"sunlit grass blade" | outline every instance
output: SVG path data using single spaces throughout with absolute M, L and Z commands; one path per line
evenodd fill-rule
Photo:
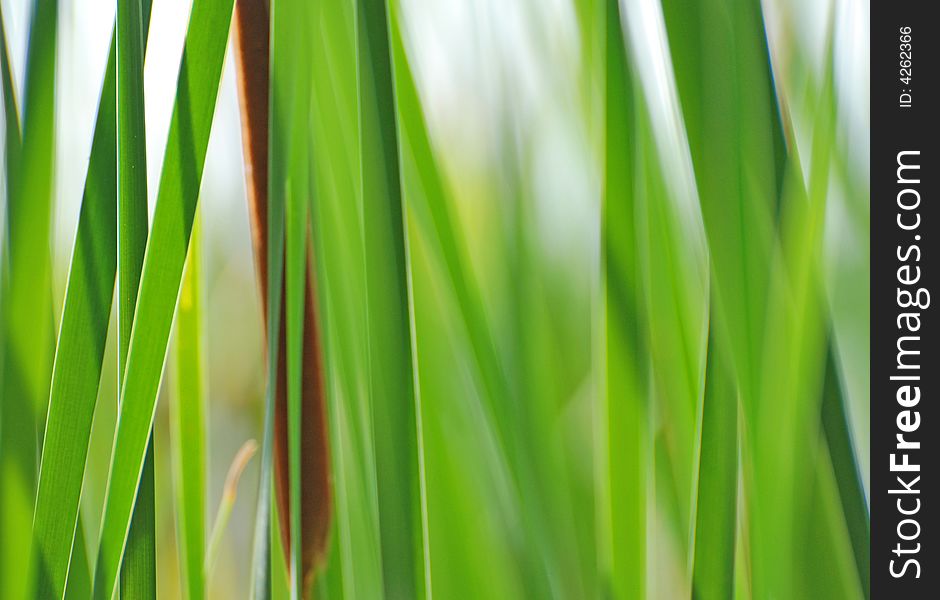
M 117 258 L 117 192 L 115 43 L 112 39 L 98 110 L 65 298 L 53 372 L 41 467 L 33 534 L 45 562 L 44 574 L 53 590 L 60 590 L 68 564 L 68 553 L 61 550 L 69 545 L 77 516 L 88 443 L 101 374 L 114 288 Z M 143 13 L 149 26 L 150 1 L 144 0 Z
M 51 229 L 55 144 L 55 43 L 58 24 L 57 0 L 39 0 L 34 4 L 30 27 L 22 113 L 22 145 L 13 193 L 8 199 L 7 220 L 9 288 L 4 295 L 7 345 L 5 381 L 18 381 L 21 387 L 11 395 L 4 394 L 10 403 L 23 401 L 38 421 L 42 420 L 47 401 L 51 368 L 53 331 L 51 279 Z M 35 422 L 21 424 L 26 428 L 33 428 L 33 452 L 37 450 Z
M 22 142 L 16 92 L 6 38 L 6 21 L 0 4 L 0 71 L 4 109 L 4 131 L 6 205 L 4 209 L 4 230 L 0 235 L 0 522 L 5 523 L 0 535 L 0 595 L 16 598 L 25 594 L 24 588 L 26 580 L 21 552 L 14 550 L 19 542 L 29 536 L 29 522 L 22 517 L 29 515 L 29 474 L 22 469 L 32 458 L 25 453 L 32 440 L 22 438 L 29 431 L 18 426 L 25 422 L 29 423 L 29 407 L 24 401 L 14 401 L 14 393 L 20 384 L 14 380 L 13 341 L 6 335 L 10 284 L 10 228 L 8 211 L 16 196 L 16 186 Z
M 201 229 L 201 217 L 197 215 L 193 228 L 177 312 L 175 349 L 176 367 L 176 384 L 171 411 L 171 426 L 177 533 L 184 597 L 190 600 L 201 600 L 206 594 L 206 578 L 203 566 L 206 560 L 206 495 L 207 475 L 206 438 L 205 333 L 203 302 L 203 257 Z
M 416 417 L 419 396 L 414 378 L 405 235 L 399 165 L 399 152 L 386 0 L 360 0 L 357 4 L 358 60 L 360 112 L 361 167 L 368 321 L 370 342 L 370 393 L 372 400 L 383 573 L 386 595 L 395 598 L 421 598 L 430 593 L 425 587 L 425 556 L 421 509 L 421 477 Z
M 193 7 L 179 74 L 177 93 L 150 236 L 145 253 L 134 326 L 131 336 L 108 483 L 94 583 L 94 596 L 108 599 L 113 592 L 126 541 L 137 485 L 140 480 L 166 354 L 167 345 L 194 217 L 232 12 L 232 0 L 197 0 Z
M 652 374 L 651 387 L 655 408 L 652 427 L 657 431 L 653 459 L 656 475 L 657 507 L 650 511 L 652 520 L 663 518 L 669 526 L 677 551 L 676 566 L 691 564 L 691 533 L 694 529 L 702 402 L 709 306 L 709 278 L 706 243 L 694 197 L 685 190 L 674 158 L 665 156 L 660 149 L 664 136 L 656 134 L 646 93 L 635 94 L 636 110 L 636 150 L 638 157 L 638 235 L 643 275 L 640 287 L 645 303 L 649 360 Z M 642 69 L 633 61 L 632 66 L 638 82 L 642 80 Z
M 736 375 L 748 406 L 756 403 L 764 328 L 772 236 L 772 216 L 783 175 L 777 174 L 779 122 L 758 2 L 664 0 L 663 5 L 673 65 L 693 163 L 711 259 L 718 323 L 719 341 L 729 345 Z
M 117 98 L 117 159 L 118 209 L 117 213 L 118 275 L 117 292 L 118 298 L 119 388 L 124 380 L 123 371 L 126 364 L 148 230 L 146 164 L 146 141 L 144 120 L 143 69 L 143 24 L 141 0 L 119 0 L 116 20 Z
M 35 551 L 44 564 L 39 581 L 39 590 L 60 598 L 65 585 L 69 561 L 67 548 L 71 547 L 78 512 L 85 461 L 99 383 L 115 282 L 116 258 L 117 183 L 116 176 L 115 47 L 112 43 L 101 95 L 67 287 L 53 371 L 33 529 Z
M 144 116 L 143 66 L 144 44 L 143 40 L 144 20 L 141 0 L 119 0 L 116 19 L 117 69 L 118 200 L 117 237 L 118 254 L 117 269 L 118 368 L 118 388 L 122 386 L 148 230 L 146 143 Z M 136 598 L 156 598 L 155 506 L 153 472 L 154 453 L 152 433 L 147 447 L 143 473 L 138 488 L 120 579 L 121 597 Z
M 602 570 L 610 593 L 617 599 L 642 598 L 646 595 L 647 541 L 646 487 L 648 480 L 650 446 L 647 409 L 645 321 L 642 305 L 636 215 L 636 176 L 634 90 L 628 61 L 618 0 L 607 0 L 606 21 L 606 40 L 605 153 L 602 224 L 602 252 L 605 322 L 604 374 L 599 425 L 601 429 L 600 472 L 602 491 L 599 500 L 601 514 L 598 520 Z
M 5 36 L 3 40 L 3 88 L 7 159 L 7 185 L 3 261 L 2 313 L 0 317 L 0 427 L 0 521 L 4 524 L 0 534 L 0 596 L 17 599 L 32 591 L 30 518 L 34 508 L 37 463 L 40 435 L 48 395 L 54 333 L 51 256 L 55 138 L 55 104 L 56 36 L 58 25 L 58 8 L 56 0 L 40 0 L 32 4 L 28 39 L 21 129 L 16 113 L 16 101 Z
M 695 516 L 692 597 L 696 599 L 711 600 L 729 599 L 733 597 L 737 496 L 738 460 L 737 396 L 733 374 L 713 331 L 709 336 L 705 388 L 702 410 L 696 512 Z
M 786 597 L 791 574 L 788 550 L 791 532 L 783 531 L 785 519 L 770 507 L 774 497 L 768 492 L 781 477 L 765 459 L 787 452 L 781 444 L 767 444 L 768 437 L 757 429 L 760 411 L 771 402 L 765 397 L 766 383 L 762 378 L 767 344 L 766 327 L 774 245 L 772 216 L 775 212 L 783 179 L 781 168 L 783 157 L 781 128 L 759 2 L 748 0 L 742 2 L 667 0 L 663 5 L 671 55 L 709 248 L 712 278 L 712 327 L 732 366 L 742 404 L 747 444 L 745 468 L 749 507 L 751 542 L 754 593 L 759 596 L 775 593 Z M 770 530 L 780 531 L 781 540 L 769 535 Z

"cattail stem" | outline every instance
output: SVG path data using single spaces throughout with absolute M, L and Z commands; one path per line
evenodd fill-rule
M 268 0 L 237 0 L 235 14 L 235 48 L 250 219 L 256 265 L 263 306 L 266 314 L 268 298 L 268 177 L 270 30 L 270 8 Z M 324 558 L 331 515 L 330 469 L 325 410 L 325 391 L 313 279 L 308 268 L 305 298 L 302 387 L 302 431 L 301 560 L 305 590 L 311 590 L 315 571 Z M 289 518 L 290 513 L 289 498 L 288 437 L 286 387 L 286 331 L 283 318 L 280 326 L 274 426 L 274 469 L 281 535 L 285 549 L 290 545 Z M 308 267 L 313 263 L 308 251 Z

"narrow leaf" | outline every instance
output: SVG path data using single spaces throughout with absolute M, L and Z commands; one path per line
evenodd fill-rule
M 73 532 L 78 515 L 84 469 L 102 367 L 115 282 L 117 258 L 116 48 L 113 36 L 100 98 L 69 274 L 56 352 L 44 441 L 33 533 L 35 542 L 45 561 L 44 574 L 51 594 L 60 596 L 69 558 L 67 549 L 72 545 Z M 144 11 L 149 26 L 150 1 L 146 0 Z
M 141 0 L 119 0 L 116 21 L 117 47 L 118 223 L 117 306 L 118 330 L 118 388 L 122 385 L 147 236 L 148 223 L 146 149 L 143 78 L 143 21 Z M 155 514 L 153 480 L 153 438 L 151 433 L 131 523 L 126 554 L 121 573 L 121 598 L 156 598 Z
M 846 397 L 838 374 L 832 349 L 827 354 L 827 363 L 822 404 L 822 422 L 832 465 L 836 480 L 842 511 L 851 540 L 860 585 L 866 598 L 871 598 L 870 581 L 871 572 L 869 550 L 871 546 L 870 516 L 858 463 L 855 456 L 845 405 Z
M 176 506 L 177 533 L 184 597 L 190 600 L 200 600 L 205 597 L 206 587 L 203 565 L 205 561 L 206 533 L 206 402 L 204 377 L 205 353 L 203 294 L 201 217 L 197 216 L 194 224 L 177 314 L 176 351 L 176 391 L 171 409 L 171 427 Z
M 637 240 L 635 181 L 636 176 L 634 94 L 617 0 L 606 0 L 606 130 L 602 228 L 602 242 L 606 332 L 604 388 L 601 393 L 602 463 L 602 515 L 598 522 L 604 573 L 611 596 L 622 599 L 645 597 L 646 589 L 646 494 L 649 445 L 647 421 L 645 344 Z
M 79 517 L 73 543 L 65 594 L 65 600 L 84 600 L 91 596 L 91 577 L 86 542 L 85 529 L 81 517 Z
M 232 0 L 197 0 L 193 7 L 181 64 L 176 98 L 152 226 L 145 253 L 135 319 L 130 341 L 105 504 L 94 584 L 95 598 L 109 598 L 113 592 L 124 550 L 138 483 L 141 477 L 173 316 L 198 198 L 198 192 L 218 90 L 232 10 Z
M 430 594 L 422 577 L 425 562 L 421 516 L 419 443 L 417 432 L 418 395 L 414 378 L 405 235 L 399 165 L 399 152 L 386 0 L 357 0 L 358 62 L 360 105 L 361 167 L 368 321 L 370 345 L 370 395 L 372 399 L 383 572 L 386 595 L 395 598 L 421 598 Z
M 2 40 L 3 84 L 7 180 L 4 243 L 0 257 L 2 263 L 0 332 L 0 512 L 0 596 L 16 599 L 32 593 L 32 581 L 40 566 L 31 560 L 30 517 L 34 510 L 40 434 L 48 396 L 54 334 L 51 257 L 55 139 L 55 81 L 56 59 L 55 44 L 58 25 L 58 6 L 56 0 L 39 0 L 32 4 L 28 40 L 21 130 L 5 34 Z
M 735 552 L 737 467 L 737 397 L 734 378 L 729 365 L 716 339 L 716 334 L 713 330 L 709 335 L 705 389 L 702 412 L 701 441 L 694 537 L 693 578 L 693 598 L 704 600 L 732 599 Z

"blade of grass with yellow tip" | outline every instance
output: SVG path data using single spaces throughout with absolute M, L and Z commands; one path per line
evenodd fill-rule
M 205 597 L 208 571 L 203 568 L 206 561 L 206 410 L 204 314 L 203 309 L 203 258 L 201 227 L 202 218 L 198 214 L 194 223 L 177 312 L 175 349 L 176 367 L 176 384 L 171 406 L 171 426 L 177 533 L 184 597 L 190 600 L 199 600 Z

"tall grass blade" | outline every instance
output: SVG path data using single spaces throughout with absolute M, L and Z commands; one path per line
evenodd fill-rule
M 390 8 L 389 19 L 402 164 L 402 190 L 409 217 L 418 226 L 415 235 L 409 237 L 409 254 L 415 253 L 422 243 L 414 240 L 425 237 L 431 250 L 427 254 L 442 271 L 448 285 L 443 286 L 457 304 L 456 320 L 469 345 L 468 367 L 474 371 L 479 383 L 475 396 L 468 400 L 483 409 L 483 425 L 494 433 L 499 458 L 506 459 L 517 437 L 513 435 L 511 422 L 504 417 L 507 406 L 514 402 L 514 392 L 498 351 L 492 323 L 487 314 L 480 285 L 472 270 L 469 249 L 453 205 L 454 197 L 447 184 L 428 130 L 422 105 L 403 38 L 403 6 L 398 1 Z M 432 557 L 428 490 L 422 494 L 421 505 L 424 527 L 425 585 L 430 586 Z M 418 293 L 413 293 L 416 354 L 433 353 L 431 340 L 423 338 L 425 310 L 419 306 Z M 507 460 L 508 465 L 489 464 L 495 472 L 504 469 L 510 472 L 505 482 L 512 491 L 512 511 L 521 510 L 521 499 L 516 487 L 518 483 L 518 466 Z M 443 536 L 459 538 L 465 534 L 456 528 L 441 528 L 439 542 L 443 548 L 449 543 Z M 420 370 L 421 385 L 439 379 L 433 368 Z M 438 398 L 443 392 L 454 402 L 453 390 L 429 392 L 429 398 Z M 419 442 L 429 449 L 426 433 L 419 431 Z M 442 495 L 437 502 L 449 502 L 453 499 Z M 442 577 L 438 580 L 445 590 L 449 584 Z M 541 548 L 535 554 L 544 556 L 548 549 Z M 530 527 L 533 519 L 524 519 L 524 526 Z M 427 348 L 422 348 L 419 339 L 428 341 Z M 425 414 L 430 409 L 421 402 Z M 478 553 L 485 555 L 487 550 L 480 548 Z M 530 561 L 537 564 L 541 556 Z M 422 423 L 427 418 L 419 414 Z
M 120 598 L 156 598 L 156 558 L 154 522 L 156 513 L 154 494 L 153 470 L 154 466 L 153 439 L 148 442 L 134 507 L 119 580 Z
M 5 295 L 6 339 L 9 349 L 5 356 L 9 366 L 4 371 L 8 381 L 18 381 L 21 387 L 11 395 L 4 394 L 10 404 L 23 401 L 39 422 L 46 407 L 52 355 L 50 342 L 53 338 L 52 324 L 51 261 L 50 255 L 55 131 L 55 45 L 58 16 L 57 2 L 53 0 L 39 0 L 34 4 L 28 46 L 22 123 L 22 143 L 13 196 L 8 197 L 7 220 L 9 259 L 9 288 Z M 24 424 L 33 439 L 31 453 L 37 450 L 35 422 Z
M 69 559 L 65 549 L 70 545 L 78 510 L 88 444 L 101 373 L 115 282 L 117 254 L 116 55 L 115 41 L 113 37 L 101 93 L 67 285 L 53 371 L 41 466 L 33 535 L 44 561 L 51 594 L 60 595 Z M 144 0 L 143 12 L 148 26 L 151 2 Z
M 771 215 L 776 206 L 782 175 L 778 174 L 780 128 L 759 4 L 752 0 L 707 0 L 700 2 L 665 0 L 663 6 L 674 70 L 692 158 L 712 264 L 718 322 L 714 324 L 731 350 L 730 355 L 748 407 L 756 402 L 765 326 L 772 233 Z
M 75 532 L 64 597 L 67 600 L 85 600 L 91 596 L 91 577 L 85 538 L 85 529 L 80 516 Z
M 201 225 L 202 217 L 197 215 L 193 228 L 178 308 L 176 324 L 176 387 L 171 408 L 171 428 L 176 507 L 177 533 L 184 597 L 190 600 L 201 600 L 206 594 L 206 576 L 203 566 L 206 559 L 206 487 L 207 483 L 205 358 L 203 260 Z
M 651 519 L 663 518 L 671 531 L 679 564 L 691 564 L 690 532 L 694 531 L 697 477 L 699 471 L 700 421 L 706 353 L 705 343 L 709 329 L 709 283 L 707 251 L 698 211 L 679 183 L 676 166 L 660 149 L 663 137 L 656 134 L 645 93 L 636 93 L 636 150 L 638 158 L 638 218 L 645 307 L 649 358 L 652 374 L 650 385 L 656 408 L 652 420 L 657 431 L 653 456 L 657 510 L 650 510 Z M 640 68 L 633 62 L 635 80 L 642 81 Z
M 712 328 L 726 349 L 740 391 L 749 446 L 745 461 L 749 491 L 779 473 L 766 472 L 752 453 L 763 443 L 755 427 L 763 403 L 761 371 L 765 349 L 765 331 L 772 261 L 772 215 L 776 209 L 782 178 L 778 171 L 780 128 L 759 2 L 715 0 L 700 2 L 667 0 L 663 5 L 671 53 L 710 254 L 712 276 Z M 750 546 L 756 553 L 752 566 L 755 595 L 788 594 L 779 586 L 789 574 L 783 561 L 772 568 L 768 557 L 758 556 L 771 540 L 753 537 Z M 762 492 L 749 496 L 750 535 L 766 534 L 768 513 L 759 508 L 768 497 Z M 770 582 L 771 568 L 784 575 Z
M 34 544 L 44 566 L 39 582 L 39 592 L 60 598 L 65 585 L 69 562 L 68 548 L 71 547 L 77 519 L 88 443 L 100 378 L 115 282 L 117 242 L 116 225 L 117 218 L 115 49 L 113 40 L 102 89 L 65 298 L 53 370 L 33 528 Z
M 361 169 L 368 321 L 370 345 L 370 394 L 372 399 L 383 572 L 386 596 L 393 598 L 422 598 L 431 593 L 425 587 L 423 574 L 425 562 L 421 516 L 419 450 L 416 416 L 418 397 L 413 370 L 404 224 L 399 165 L 399 152 L 386 0 L 359 0 L 357 4 L 358 60 L 360 103 Z
M 341 592 L 346 598 L 381 597 L 383 588 L 375 461 L 369 386 L 369 345 L 366 317 L 367 300 L 363 234 L 358 114 L 360 108 L 357 67 L 356 6 L 354 2 L 320 3 L 314 3 L 314 27 L 320 34 L 312 37 L 311 143 L 312 149 L 311 215 L 316 279 L 316 299 L 320 312 L 326 396 L 328 400 L 329 434 L 335 521 L 329 558 L 318 582 L 329 580 L 331 594 Z
M 704 600 L 729 599 L 733 597 L 736 523 L 738 460 L 737 396 L 733 374 L 714 333 L 710 331 L 702 415 L 697 497 L 694 536 L 693 579 L 693 598 Z
M 813 124 L 812 163 L 808 187 L 804 187 L 794 138 L 785 150 L 760 3 L 669 0 L 664 6 L 672 54 L 712 260 L 719 342 L 727 344 L 741 395 L 745 437 L 743 463 L 754 596 L 828 595 L 813 583 L 795 558 L 801 539 L 800 521 L 805 519 L 804 507 L 814 506 L 812 518 L 832 533 L 833 549 L 843 543 L 838 523 L 830 523 L 833 512 L 810 500 L 813 494 L 831 498 L 830 479 L 816 472 L 818 413 L 825 363 L 825 315 L 820 300 L 818 257 L 820 253 L 832 146 L 832 124 L 824 121 L 827 110 L 817 111 Z M 833 554 L 830 573 L 841 581 L 843 565 Z M 779 233 L 779 249 L 773 234 Z M 769 438 L 787 442 L 768 443 Z
M 94 583 L 95 598 L 109 598 L 113 591 L 124 551 L 137 486 L 140 481 L 173 317 L 198 198 L 198 193 L 232 13 L 232 0 L 197 0 L 193 7 L 181 64 L 176 98 L 152 226 L 145 253 L 134 326 L 131 336 L 109 477 Z
M 614 598 L 644 598 L 647 590 L 646 575 L 647 516 L 646 493 L 650 439 L 647 424 L 647 369 L 644 316 L 642 302 L 636 216 L 636 174 L 634 88 L 628 63 L 618 0 L 606 0 L 606 93 L 605 158 L 603 188 L 602 242 L 605 324 L 605 378 L 601 396 L 600 422 L 602 443 L 600 460 L 602 477 L 601 515 L 598 524 L 602 550 L 601 561 L 607 589 Z
M 462 231 L 457 227 L 451 198 L 437 160 L 427 128 L 421 102 L 402 39 L 400 1 L 390 11 L 390 32 L 392 43 L 398 121 L 401 133 L 403 153 L 407 152 L 417 168 L 419 193 L 409 195 L 408 202 L 421 202 L 425 205 L 415 211 L 418 216 L 430 215 L 430 221 L 419 219 L 436 244 L 435 256 L 441 259 L 452 283 L 454 297 L 460 308 L 460 316 L 470 341 L 475 363 L 481 374 L 489 402 L 496 402 L 510 393 L 510 388 L 498 356 L 491 325 L 487 319 L 479 286 L 468 265 L 468 251 Z
M 143 25 L 141 0 L 119 0 L 116 25 L 117 61 L 117 174 L 118 190 L 117 233 L 118 255 L 118 292 L 119 388 L 122 384 L 130 340 L 148 230 L 146 164 L 146 141 L 144 120 L 143 71 Z
M 29 514 L 29 473 L 23 469 L 32 460 L 26 452 L 31 443 L 27 430 L 19 426 L 30 422 L 27 403 L 13 395 L 20 384 L 14 380 L 13 344 L 7 333 L 6 323 L 10 289 L 10 228 L 8 212 L 16 197 L 22 141 L 18 106 L 5 30 L 6 26 L 2 5 L 0 5 L 0 71 L 4 109 L 4 126 L 6 205 L 4 227 L 0 241 L 0 426 L 0 522 L 4 522 L 4 529 L 0 534 L 0 595 L 15 598 L 25 595 L 26 580 L 21 551 L 13 551 L 29 534 L 29 522 L 22 517 Z
M 117 309 L 118 327 L 118 388 L 122 386 L 148 230 L 146 143 L 144 115 L 143 64 L 143 36 L 144 24 L 141 0 L 119 0 L 116 21 L 117 55 L 118 215 Z M 121 572 L 121 597 L 136 598 L 154 598 L 156 594 L 156 570 L 154 484 L 153 479 L 153 437 L 151 433 L 131 523 L 126 551 Z
M 3 253 L 2 312 L 0 316 L 0 378 L 0 513 L 0 522 L 5 523 L 0 535 L 0 595 L 16 599 L 29 594 L 32 588 L 30 519 L 34 506 L 39 437 L 48 395 L 54 333 L 51 257 L 51 245 L 55 140 L 55 44 L 58 25 L 58 6 L 56 0 L 40 0 L 32 4 L 27 52 L 21 131 L 16 112 L 16 102 L 5 38 L 3 77 L 8 167 L 5 245 Z

